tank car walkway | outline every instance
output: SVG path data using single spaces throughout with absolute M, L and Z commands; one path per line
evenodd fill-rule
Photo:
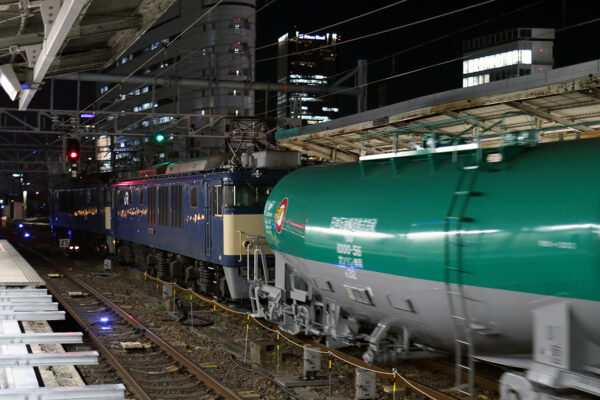
M 122 384 L 110 385 L 85 385 L 74 366 L 94 364 L 98 363 L 98 353 L 94 351 L 78 352 L 65 352 L 62 344 L 82 343 L 82 334 L 78 332 L 54 333 L 47 321 L 65 319 L 65 311 L 58 311 L 58 303 L 52 302 L 52 297 L 44 287 L 44 281 L 7 240 L 0 239 L 0 399 L 124 399 L 125 388 Z

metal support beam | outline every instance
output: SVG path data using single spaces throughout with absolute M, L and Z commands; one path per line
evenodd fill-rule
M 200 89 L 217 88 L 225 88 L 241 90 L 260 90 L 280 92 L 304 92 L 314 94 L 327 94 L 340 92 L 339 94 L 356 96 L 359 92 L 359 89 L 353 88 L 333 88 L 326 86 L 281 84 L 279 83 L 268 83 L 241 81 L 217 81 L 196 79 L 176 78 L 169 78 L 133 76 L 129 77 L 124 75 L 89 73 L 76 73 L 57 76 L 55 79 L 77 81 L 77 80 L 86 81 L 113 83 L 122 83 L 136 85 L 153 85 L 191 87 Z
M 86 351 L 84 352 L 72 352 L 50 353 L 5 354 L 0 354 L 0 368 L 21 367 L 56 366 L 57 365 L 96 365 L 98 362 L 98 353 L 95 351 Z
M 121 384 L 109 384 L 105 385 L 69 386 L 35 388 L 19 389 L 7 388 L 0 390 L 0 400 L 24 400 L 37 399 L 41 400 L 52 399 L 67 399 L 80 400 L 87 399 L 120 400 L 124 399 L 125 386 Z
M 46 76 L 54 76 L 58 72 L 63 73 L 71 71 L 78 71 L 84 69 L 96 69 L 101 67 L 106 58 L 110 56 L 110 49 L 94 49 L 89 51 L 73 53 L 68 55 L 56 57 L 54 62 L 48 71 Z
M 367 60 L 360 59 L 362 60 L 358 60 L 356 86 L 359 90 L 359 93 L 357 101 L 357 111 L 358 113 L 367 111 L 367 91 Z
M 333 149 L 329 147 L 324 146 L 306 142 L 297 144 L 290 142 L 285 142 L 280 144 L 291 149 L 306 153 L 313 154 L 317 156 L 325 158 L 333 162 L 339 161 L 344 162 L 353 162 L 358 160 L 358 155 L 352 155 L 337 149 Z
M 0 311 L 13 311 L 17 312 L 26 311 L 54 311 L 58 310 L 58 303 L 54 302 L 48 303 L 26 302 L 19 302 L 15 303 L 0 303 Z
M 49 320 L 65 320 L 65 311 L 48 311 L 30 312 L 0 311 L 0 320 L 9 320 L 26 321 Z
M 48 295 L 48 293 L 47 289 L 0 289 L 0 297 L 7 297 L 29 295 L 38 295 L 36 296 Z
M 524 102 L 506 102 L 507 105 L 529 113 L 542 118 L 553 121 L 559 124 L 564 126 L 573 125 L 574 122 L 566 118 L 561 117 L 542 110 L 538 108 Z M 571 129 L 582 132 L 587 132 L 594 131 L 594 129 L 584 126 L 579 126 L 575 127 L 571 127 Z
M 108 68 L 112 62 L 120 56 L 148 30 L 177 0 L 142 0 L 133 15 L 138 15 L 142 17 L 141 26 L 136 29 L 130 29 L 116 33 L 112 36 L 108 43 L 112 49 L 112 57 L 105 63 L 104 68 Z
M 60 49 L 73 25 L 79 16 L 81 11 L 89 0 L 65 0 L 60 9 L 44 42 L 42 53 L 39 57 L 35 65 L 33 72 L 33 83 L 39 85 L 42 81 Z M 33 88 L 24 90 L 19 101 L 19 110 L 26 110 L 37 90 L 34 86 Z
M 494 123 L 488 122 L 479 121 L 474 119 L 467 122 L 478 127 L 485 131 L 488 131 L 498 133 L 505 133 L 505 130 L 498 126 L 493 127 Z M 471 115 L 465 112 L 460 112 L 448 110 L 444 112 L 444 114 L 454 119 L 458 119 L 467 117 L 471 117 Z
M 52 296 L 48 295 L 42 295 L 28 294 L 26 295 L 22 295 L 20 296 L 16 295 L 12 295 L 0 296 L 0 305 L 5 304 L 30 303 L 35 303 L 39 304 L 43 303 L 47 304 L 52 302 Z
M 19 345 L 42 344 L 75 344 L 82 343 L 83 339 L 82 340 L 83 334 L 80 332 L 73 332 L 57 333 L 53 332 L 51 333 L 32 333 L 10 334 L 0 334 L 0 345 Z

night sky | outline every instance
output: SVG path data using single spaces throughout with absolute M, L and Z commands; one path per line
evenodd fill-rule
M 468 0 L 409 0 L 380 12 L 328 29 L 341 35 L 343 43 L 338 47 L 340 73 L 356 66 L 356 59 L 368 59 L 369 82 L 456 58 L 462 56 L 462 40 L 517 27 L 557 28 L 554 50 L 555 68 L 600 58 L 600 47 L 597 42 L 600 20 L 577 27 L 575 25 L 588 22 L 600 17 L 600 0 L 498 0 L 455 14 L 406 28 L 345 44 L 347 40 L 403 25 L 485 2 Z M 349 1 L 345 0 L 271 0 L 268 6 L 257 13 L 257 48 L 275 42 L 279 36 L 297 26 L 300 31 L 310 32 L 396 2 L 392 0 Z M 462 62 L 457 61 L 447 64 L 369 86 L 369 108 L 460 87 L 462 83 Z M 259 61 L 277 55 L 276 45 L 257 52 L 256 79 L 262 82 L 276 82 L 276 60 Z M 73 100 L 76 92 L 75 82 L 61 82 L 57 89 L 55 108 L 74 108 Z M 30 108 L 49 107 L 49 84 L 35 96 Z M 82 89 L 82 107 L 92 101 L 95 95 L 93 83 L 84 83 Z M 354 113 L 355 99 L 345 96 L 340 98 L 348 113 Z M 257 91 L 256 113 L 264 112 L 263 94 Z M 1 89 L 0 106 L 15 106 Z M 265 5 L 265 0 L 258 0 L 258 9 Z M 271 99 L 269 109 L 275 108 L 275 100 Z
M 357 59 L 361 58 L 369 60 L 369 82 L 456 58 L 462 56 L 462 40 L 517 27 L 557 28 L 554 50 L 555 68 L 600 58 L 600 48 L 596 41 L 600 27 L 600 20 L 577 27 L 572 26 L 600 18 L 600 0 L 498 0 L 462 12 L 406 28 L 339 46 L 340 71 L 355 67 Z M 396 2 L 392 0 L 349 1 L 339 0 L 306 0 L 302 1 L 276 0 L 257 14 L 257 47 L 276 41 L 279 36 L 296 25 L 302 31 L 311 31 Z M 474 1 L 409 0 L 378 13 L 329 29 L 340 34 L 343 41 L 421 20 L 484 2 Z M 434 93 L 462 86 L 462 61 L 455 62 L 373 85 L 369 89 L 369 108 Z M 276 70 L 276 61 L 257 62 L 257 80 L 272 81 Z M 276 55 L 276 46 L 257 52 L 257 60 Z M 257 106 L 260 111 L 265 106 Z

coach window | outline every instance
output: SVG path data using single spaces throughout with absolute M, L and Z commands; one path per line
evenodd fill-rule
M 158 201 L 159 205 L 158 208 L 159 209 L 158 214 L 158 224 L 164 226 L 168 226 L 169 218 L 169 202 L 168 204 L 169 196 L 169 186 L 159 186 Z
M 156 191 L 156 187 L 148 187 L 148 214 L 149 218 L 148 223 L 151 224 L 156 225 L 157 223 L 157 208 Z
M 213 188 L 213 214 L 216 216 L 221 216 L 222 214 L 222 205 L 223 189 L 221 185 L 215 185 Z
M 171 214 L 171 226 L 180 228 L 183 227 L 182 206 L 182 185 L 171 185 L 171 209 L 170 207 Z
M 198 188 L 196 187 L 192 187 L 190 193 L 190 207 L 193 208 L 197 208 L 198 206 Z
M 128 189 L 129 190 L 125 190 L 123 196 L 123 204 L 126 205 L 131 205 L 132 203 L 132 191 Z
M 236 195 L 235 186 L 224 186 L 223 189 L 223 197 L 222 206 L 225 207 L 235 207 L 236 199 Z
M 247 183 L 242 185 L 236 185 L 235 190 L 235 207 L 260 207 L 264 206 L 265 202 L 271 191 L 272 187 L 268 185 L 256 185 L 251 183 Z

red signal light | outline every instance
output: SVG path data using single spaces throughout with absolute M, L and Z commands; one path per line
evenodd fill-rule
M 71 162 L 75 162 L 79 160 L 80 156 L 80 144 L 78 140 L 73 138 L 68 138 L 66 141 L 66 155 L 67 159 Z

